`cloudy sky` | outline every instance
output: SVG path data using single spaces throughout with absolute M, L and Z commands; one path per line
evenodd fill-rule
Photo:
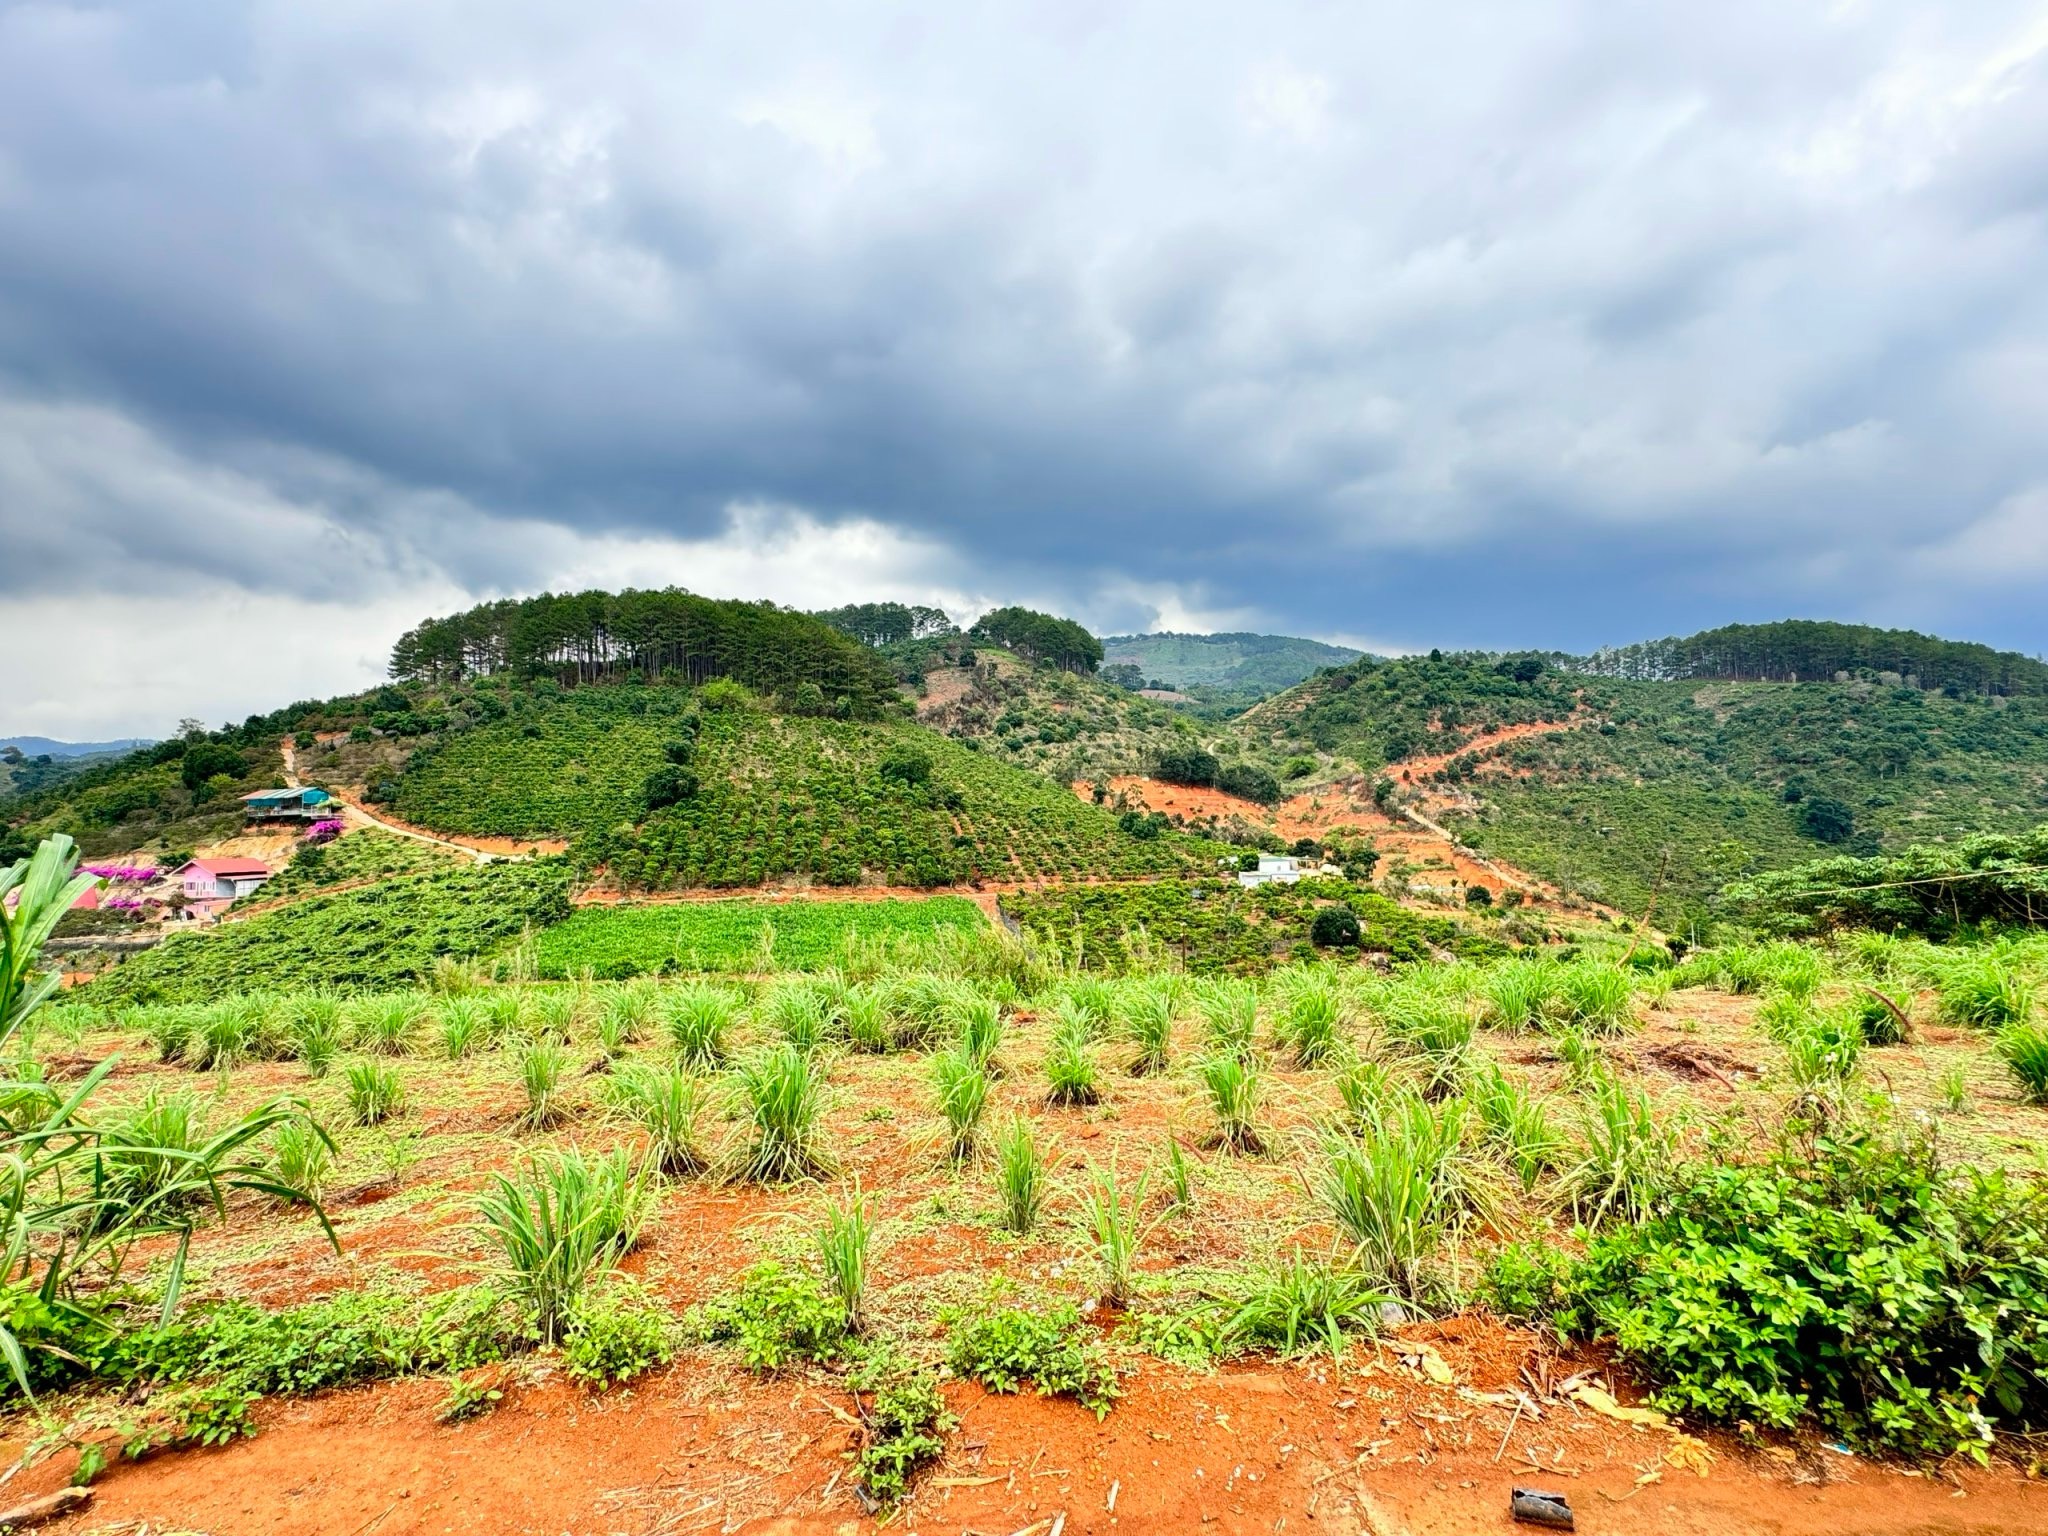
M 1261 627 L 1387 648 L 1601 644 L 1790 614 L 1912 625 L 2040 653 L 2048 626 L 2048 2 L 1443 3 L 747 3 L 0 4 L 0 729 L 78 736 L 165 732 L 181 714 L 218 719 L 363 684 L 408 622 L 489 595 L 593 584 L 662 584 L 810 606 L 891 595 L 970 613 L 999 600 L 1055 607 L 1100 629 Z

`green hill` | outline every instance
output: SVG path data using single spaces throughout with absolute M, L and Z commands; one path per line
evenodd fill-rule
M 373 756 L 380 779 L 373 795 L 409 821 L 445 833 L 571 839 L 580 862 L 631 889 L 752 886 L 793 877 L 833 884 L 938 885 L 984 879 L 1163 872 L 1210 859 L 1207 849 L 1179 836 L 1132 835 L 1115 816 L 1040 776 L 908 721 L 855 722 L 777 713 L 737 690 L 595 685 L 544 696 L 513 695 L 503 719 L 425 737 L 408 752 L 400 743 L 342 744 L 301 757 L 308 779 L 345 784 Z M 668 805 L 646 805 L 649 778 L 676 758 L 685 758 L 693 789 Z
M 1104 638 L 1104 668 L 1135 667 L 1145 685 L 1158 684 L 1192 694 L 1205 703 L 1244 705 L 1298 684 L 1322 668 L 1341 665 L 1362 655 L 1358 651 L 1304 638 L 1246 633 L 1188 634 L 1166 632 Z
M 1708 917 L 1708 901 L 1727 881 L 1835 851 L 1870 856 L 1903 844 L 1987 831 L 2020 832 L 2048 817 L 2048 701 L 2025 658 L 1896 632 L 1797 624 L 1748 627 L 1592 657 L 1461 654 L 1359 662 L 1322 674 L 1252 710 L 1236 723 L 1248 749 L 1273 758 L 1316 751 L 1343 771 L 1436 793 L 1439 819 L 1471 844 L 1594 898 L 1638 910 L 1665 869 L 1664 919 L 1673 926 Z M 1547 722 L 1569 728 L 1458 752 L 1498 727 Z M 1727 681 L 1709 674 L 1770 669 L 1826 681 Z M 1458 753 L 1420 780 L 1404 763 Z

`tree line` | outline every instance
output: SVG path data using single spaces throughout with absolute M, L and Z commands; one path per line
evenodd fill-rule
M 958 634 L 959 630 L 946 612 L 934 607 L 887 602 L 846 605 L 835 609 L 815 611 L 813 616 L 865 645 L 879 647 L 915 640 L 939 638 Z
M 1077 622 L 1021 607 L 1011 606 L 990 611 L 969 630 L 970 637 L 1005 647 L 1030 660 L 1078 673 L 1093 673 L 1103 660 L 1103 644 Z
M 2048 664 L 2015 652 L 2000 652 L 1982 644 L 1946 640 L 1912 631 L 1820 621 L 1795 620 L 1756 625 L 1731 625 L 1694 634 L 1603 649 L 1585 657 L 1554 657 L 1557 664 L 1571 671 L 1631 680 L 1694 680 L 1827 681 L 1839 673 L 1894 673 L 1924 689 L 1959 694 L 2011 695 L 2048 693 Z
M 894 697 L 894 675 L 868 648 L 817 617 L 768 602 L 720 601 L 669 588 L 660 590 L 591 591 L 495 601 L 449 616 L 426 620 L 400 637 L 393 649 L 389 670 L 399 680 L 445 683 L 475 676 L 551 677 L 566 684 L 678 675 L 695 684 L 726 676 L 751 688 L 789 698 L 815 690 L 830 704 L 845 699 L 848 713 L 871 717 Z

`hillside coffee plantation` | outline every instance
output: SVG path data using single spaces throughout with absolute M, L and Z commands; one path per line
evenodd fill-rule
M 1259 636 L 1125 636 L 1105 644 L 1060 617 L 1004 608 L 964 632 L 938 611 L 871 603 L 818 615 L 662 591 L 550 595 L 424 622 L 398 642 L 389 684 L 43 774 L 2 799 L 0 1014 L 7 1256 L 0 1342 L 11 1472 L 0 1502 L 79 1530 L 321 1531 L 1415 1531 L 1509 1529 L 1515 1488 L 1550 1493 L 1596 1531 L 2048 1530 L 2040 1471 L 2048 1398 L 2048 671 L 1982 647 L 1838 625 L 1755 626 L 1603 653 L 1374 657 Z M 234 855 L 269 871 L 208 921 L 168 872 Z M 316 788 L 316 825 L 264 826 L 242 796 Z

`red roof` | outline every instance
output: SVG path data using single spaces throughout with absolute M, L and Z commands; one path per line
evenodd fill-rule
M 216 878 L 257 875 L 267 875 L 271 872 L 263 862 L 249 858 L 195 858 L 180 870 L 181 875 L 185 869 L 196 868 Z

